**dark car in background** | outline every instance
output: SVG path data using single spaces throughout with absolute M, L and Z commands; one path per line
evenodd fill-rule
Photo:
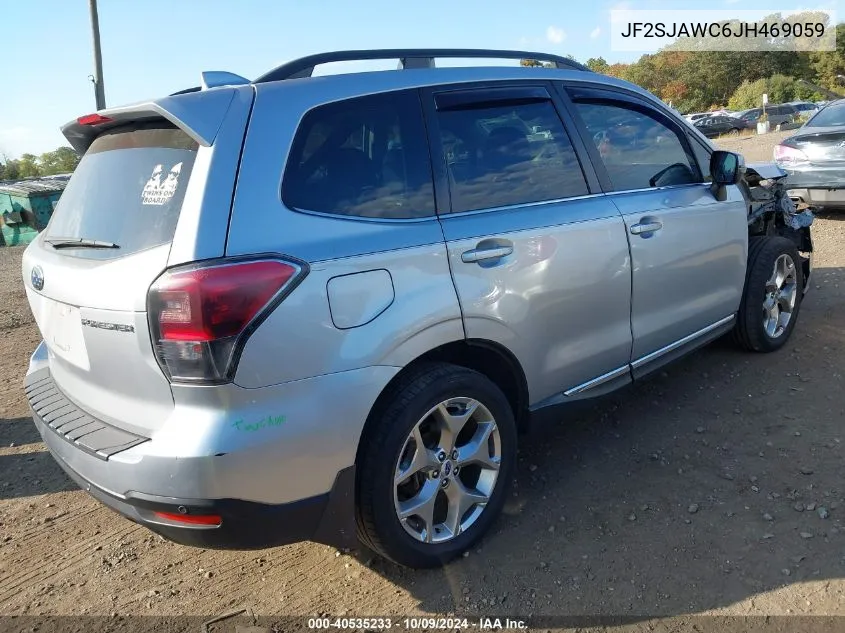
M 736 135 L 746 127 L 741 119 L 725 115 L 717 115 L 696 120 L 693 125 L 703 134 L 709 138 L 725 135 Z
M 770 105 L 765 108 L 765 112 L 772 127 L 778 125 L 795 121 L 799 113 L 797 109 L 792 105 L 788 104 L 780 104 L 778 105 Z M 742 113 L 739 118 L 744 123 L 746 128 L 754 128 L 763 114 L 763 108 L 753 108 Z
M 845 98 L 832 102 L 821 109 L 791 136 L 783 140 L 774 150 L 774 161 L 789 174 L 786 181 L 790 197 L 796 200 L 819 206 L 845 208 Z
M 809 117 L 818 112 L 821 106 L 813 102 L 807 101 L 794 101 L 787 104 L 795 107 L 799 114 L 799 115 Z

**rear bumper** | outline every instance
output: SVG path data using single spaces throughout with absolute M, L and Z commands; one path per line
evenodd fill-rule
M 176 393 L 174 415 L 148 437 L 128 433 L 82 410 L 52 380 L 43 344 L 32 357 L 26 388 L 34 423 L 53 457 L 76 483 L 113 510 L 176 542 L 210 548 L 254 549 L 310 540 L 348 548 L 356 542 L 354 511 L 354 466 L 359 436 L 373 402 L 397 369 L 377 366 L 258 389 L 245 389 L 232 385 Z M 221 517 L 220 525 L 189 525 L 158 516 L 156 512 L 187 516 L 212 515 Z
M 784 183 L 790 197 L 800 200 L 812 205 L 825 206 L 835 206 L 840 207 L 845 206 L 845 169 L 839 168 L 817 168 L 803 170 L 797 169 L 787 170 L 788 175 Z
M 838 188 L 823 188 L 819 187 L 799 188 L 795 188 L 789 184 L 788 194 L 791 198 L 799 200 L 815 206 L 830 207 L 835 207 L 840 208 L 845 207 L 845 182 Z
M 354 517 L 354 466 L 340 472 L 330 493 L 290 503 L 274 505 L 233 499 L 185 499 L 159 496 L 132 492 L 126 495 L 118 495 L 86 479 L 68 465 L 51 445 L 58 437 L 33 410 L 34 422 L 59 465 L 80 487 L 106 506 L 131 520 L 176 543 L 203 548 L 244 550 L 259 549 L 310 540 L 346 548 L 354 545 L 356 541 Z M 155 512 L 193 516 L 215 515 L 221 517 L 220 526 L 186 526 L 158 517 Z
M 125 494 L 119 494 L 82 476 L 62 457 L 69 451 L 77 451 L 64 436 L 52 429 L 36 411 L 31 408 L 34 423 L 55 460 L 80 487 L 106 506 L 133 521 L 144 526 L 170 540 L 181 544 L 206 548 L 231 549 L 258 549 L 311 540 L 341 547 L 350 547 L 355 544 L 354 499 L 355 468 L 351 466 L 339 472 L 331 490 L 324 494 L 285 504 L 267 504 L 236 499 L 197 499 L 167 497 L 131 491 Z M 190 516 L 215 515 L 221 517 L 220 526 L 184 525 L 156 516 L 156 512 Z

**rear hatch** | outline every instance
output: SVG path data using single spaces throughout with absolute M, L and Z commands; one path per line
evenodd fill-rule
M 147 296 L 149 287 L 170 263 L 175 235 L 190 232 L 194 241 L 200 229 L 198 217 L 213 162 L 211 140 L 174 117 L 163 118 L 160 108 L 147 108 L 139 118 L 121 111 L 117 117 L 94 122 L 104 128 L 92 132 L 73 125 L 64 129 L 70 141 L 87 148 L 45 230 L 25 251 L 23 273 L 30 306 L 49 353 L 49 370 L 58 388 L 81 409 L 106 423 L 147 436 L 165 423 L 174 406 L 170 384 L 159 365 L 153 350 L 147 318 Z M 184 207 L 189 208 L 189 232 L 178 228 Z M 211 251 L 222 256 L 225 248 L 224 237 Z M 230 166 L 229 195 L 238 158 Z M 238 121 L 242 139 L 245 121 Z

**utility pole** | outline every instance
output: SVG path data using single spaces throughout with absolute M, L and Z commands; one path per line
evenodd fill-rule
M 89 0 L 89 4 L 93 43 L 94 61 L 94 74 L 91 78 L 95 88 L 95 93 L 96 107 L 98 111 L 106 108 L 103 79 L 102 58 L 100 42 L 99 25 L 97 5 L 97 0 Z

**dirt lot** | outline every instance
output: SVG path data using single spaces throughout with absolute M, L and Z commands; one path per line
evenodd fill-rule
M 691 614 L 845 614 L 845 497 L 843 437 L 845 433 L 845 214 L 824 214 L 815 223 L 816 272 L 792 341 L 779 353 L 770 356 L 744 354 L 721 341 L 672 366 L 653 379 L 614 395 L 522 442 L 517 481 L 503 517 L 477 551 L 442 570 L 410 573 L 364 555 L 339 554 L 329 547 L 307 543 L 259 552 L 223 552 L 192 549 L 168 543 L 100 506 L 67 479 L 45 451 L 29 419 L 21 385 L 29 354 L 39 341 L 19 279 L 20 249 L 0 248 L 0 265 L 6 273 L 0 291 L 0 542 L 0 614 L 192 614 L 210 616 L 245 606 L 267 616 L 326 613 L 335 615 L 463 613 L 661 615 L 683 624 Z M 784 134 L 726 142 L 751 160 L 770 160 L 773 141 Z

